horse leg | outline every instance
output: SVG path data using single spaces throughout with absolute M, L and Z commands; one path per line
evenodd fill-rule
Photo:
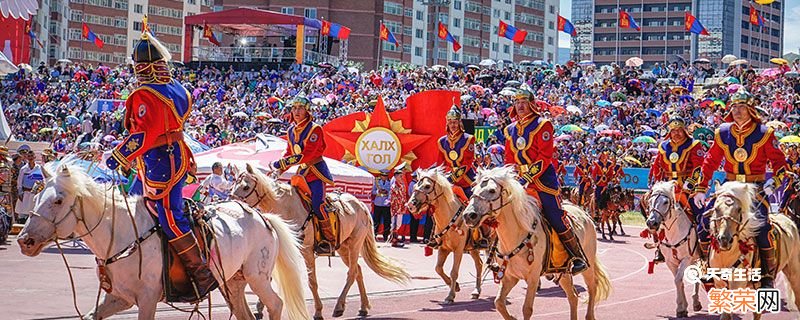
M 621 234 L 622 236 L 626 236 L 626 233 L 623 228 L 623 224 L 621 222 L 621 218 L 620 220 L 621 213 L 620 213 L 616 215 L 615 220 L 615 224 L 618 224 L 620 229 Z
M 315 320 L 322 320 L 323 318 L 322 314 L 323 306 L 320 296 L 318 292 L 318 284 L 315 269 L 315 257 L 313 251 L 312 245 L 304 245 L 302 249 L 302 253 L 306 264 L 307 270 L 308 280 L 308 284 L 313 297 L 314 302 L 315 312 L 313 318 Z
M 693 311 L 697 312 L 702 310 L 702 305 L 699 298 L 699 293 L 700 285 L 699 283 L 695 283 L 694 288 L 694 292 L 692 296 L 693 304 Z
M 137 297 L 138 317 L 139 320 L 146 320 L 155 319 L 155 315 L 157 308 L 157 304 L 161 298 L 162 293 L 160 286 L 158 291 L 143 294 L 143 296 Z
M 527 285 L 525 298 L 522 309 L 523 309 L 523 319 L 527 320 L 532 318 L 533 314 L 534 301 L 536 294 L 537 289 L 540 281 L 540 277 L 536 276 L 532 276 L 530 280 L 531 281 L 527 281 Z
M 456 292 L 460 292 L 460 288 L 457 279 L 459 274 L 460 264 L 463 257 L 463 248 L 454 251 L 454 258 L 453 263 L 450 274 L 451 284 L 451 288 L 450 293 L 445 300 L 445 304 L 450 304 L 454 302 Z
M 451 288 L 448 297 L 452 295 L 453 296 L 455 295 L 454 291 L 454 287 L 452 284 L 451 278 L 445 273 L 443 269 L 444 263 L 447 257 L 451 252 L 443 248 L 438 249 L 437 262 L 435 269 L 436 273 L 444 280 L 445 284 Z
M 481 288 L 483 277 L 483 272 L 482 267 L 483 267 L 481 259 L 480 260 L 479 250 L 475 249 L 469 252 L 474 262 L 476 269 L 476 286 L 471 295 L 471 299 L 479 299 L 481 292 Z
M 358 269 L 357 268 L 357 260 L 353 262 L 351 255 L 351 248 L 349 247 L 349 243 L 346 243 L 337 250 L 340 254 L 342 261 L 348 269 L 347 274 L 346 282 L 337 300 L 332 317 L 338 317 L 342 316 L 345 310 L 346 299 L 349 291 L 356 278 Z
M 253 273 L 245 271 L 245 277 L 251 289 L 258 297 L 261 302 L 265 305 L 269 315 L 269 320 L 280 320 L 283 306 L 283 302 L 276 292 L 273 289 L 270 283 L 270 275 L 262 272 L 260 273 Z M 247 306 L 243 288 L 241 294 L 237 292 L 233 295 L 241 295 L 241 300 L 245 307 Z M 252 317 L 248 311 L 244 316 Z M 234 296 L 232 299 L 236 299 Z M 237 303 L 234 300 L 233 303 Z
M 684 276 L 684 272 L 688 264 L 688 259 L 683 259 L 679 264 L 669 263 L 668 266 L 673 274 L 674 278 L 673 280 L 676 288 L 676 306 L 676 317 L 681 318 L 688 317 L 688 310 L 687 312 L 688 303 L 685 295 L 684 288 L 683 280 Z
M 564 292 L 568 300 L 570 307 L 570 320 L 577 320 L 578 312 L 577 308 L 578 304 L 578 294 L 573 284 L 573 280 L 572 276 L 568 274 L 565 274 L 560 277 L 559 282 L 560 286 Z M 586 271 L 591 271 L 590 269 Z
M 612 214 L 608 212 L 607 211 L 604 215 L 603 219 L 608 229 L 608 233 L 610 241 L 614 241 L 613 235 L 615 233 L 611 226 Z
M 121 311 L 127 310 L 133 306 L 133 304 L 113 295 L 107 293 L 103 293 L 103 298 L 97 308 L 90 311 L 89 313 L 85 315 L 83 319 L 101 319 L 108 318 L 113 315 Z
M 249 282 L 245 278 L 234 276 L 233 278 L 226 281 L 227 289 L 230 294 L 230 296 L 226 299 L 233 315 L 238 319 L 246 319 L 250 320 L 257 319 L 258 316 L 254 316 L 249 309 L 245 293 L 245 288 Z M 254 277 L 250 285 L 252 287 L 261 284 L 254 283 L 259 280 Z M 261 299 L 258 300 L 262 310 L 263 308 L 264 304 L 261 304 Z M 260 280 L 263 281 L 267 281 L 268 285 L 268 278 Z M 261 312 L 259 308 L 259 313 Z
M 510 292 L 517 283 L 519 279 L 509 276 L 505 276 L 501 281 L 499 290 L 494 302 L 496 310 L 498 311 L 505 320 L 516 319 L 509 314 L 506 303 L 507 303 L 507 297 Z M 536 280 L 532 281 L 528 286 L 530 288 L 538 286 L 538 276 Z M 532 283 L 535 281 L 537 283 Z M 534 291 L 535 294 L 535 288 Z
M 585 319 L 588 320 L 595 320 L 595 308 L 597 301 L 596 302 L 597 286 L 598 286 L 597 279 L 595 275 L 595 270 L 596 266 L 590 264 L 590 267 L 582 273 L 582 274 L 588 295 L 587 308 Z M 590 261 L 594 261 L 598 258 L 594 257 L 587 257 Z M 562 278 L 567 276 L 565 274 Z

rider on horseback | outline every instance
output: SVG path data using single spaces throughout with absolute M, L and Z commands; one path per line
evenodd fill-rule
M 570 226 L 566 212 L 562 209 L 560 190 L 555 170 L 553 133 L 554 127 L 550 121 L 540 116 L 539 112 L 535 108 L 535 101 L 534 94 L 526 86 L 517 90 L 514 105 L 509 115 L 517 120 L 505 128 L 506 145 L 505 152 L 505 163 L 516 165 L 520 183 L 526 186 L 528 193 L 538 198 L 542 207 L 543 215 L 547 221 L 557 233 L 560 239 L 570 256 L 571 268 L 570 272 L 574 275 L 588 269 L 588 264 L 574 231 Z
M 472 186 L 476 174 L 474 168 L 475 146 L 475 137 L 464 132 L 462 121 L 462 114 L 457 106 L 453 105 L 446 115 L 446 128 L 447 134 L 438 140 L 438 144 L 440 152 L 438 163 L 443 164 L 445 169 L 449 173 L 448 181 L 463 192 L 468 200 L 472 195 Z M 483 248 L 489 248 L 488 236 L 491 229 L 485 226 L 481 226 L 473 231 L 472 237 L 476 246 Z
M 575 179 L 578 183 L 578 192 L 579 196 L 578 199 L 578 204 L 581 205 L 584 203 L 584 197 L 586 193 L 590 190 L 592 185 L 591 172 L 592 167 L 586 155 L 582 154 L 578 157 L 580 158 L 579 163 L 575 168 L 573 175 Z
M 694 187 L 695 181 L 691 178 L 691 174 L 702 165 L 705 152 L 700 142 L 691 138 L 686 129 L 686 121 L 680 117 L 673 117 L 668 122 L 669 140 L 661 143 L 658 148 L 659 152 L 655 157 L 649 176 L 650 185 L 662 181 L 674 181 L 681 192 L 676 192 L 678 202 L 683 206 L 684 210 L 691 210 L 692 216 L 696 219 L 702 215 L 702 209 L 696 206 L 688 200 L 688 195 Z M 664 262 L 665 260 L 660 250 L 656 250 L 655 262 Z
M 601 210 L 606 208 L 608 199 L 604 199 L 603 196 L 609 186 L 619 182 L 620 178 L 625 174 L 620 170 L 622 170 L 611 157 L 614 155 L 610 150 L 603 150 L 600 154 L 593 167 L 591 172 L 595 187 L 595 204 L 597 209 Z
M 321 241 L 314 247 L 318 254 L 324 255 L 331 254 L 335 249 L 335 235 L 329 217 L 329 212 L 333 212 L 333 207 L 325 201 L 325 184 L 334 184 L 333 179 L 322 156 L 326 146 L 323 135 L 323 128 L 313 122 L 313 118 L 309 112 L 310 102 L 305 96 L 299 95 L 290 102 L 292 119 L 294 123 L 287 131 L 287 149 L 283 158 L 270 164 L 271 169 L 281 172 L 294 165 L 300 165 L 297 175 L 303 177 L 309 186 L 311 194 L 311 210 L 317 220 L 317 225 L 320 229 Z
M 123 123 L 129 134 L 112 152 L 106 163 L 111 170 L 122 168 L 128 171 L 136 159 L 138 177 L 143 183 L 143 196 L 149 208 L 157 212 L 159 223 L 171 246 L 177 253 L 188 272 L 195 281 L 198 297 L 201 298 L 218 286 L 204 258 L 191 229 L 189 218 L 184 213 L 184 206 L 182 192 L 193 158 L 191 151 L 183 140 L 183 124 L 186 118 L 191 112 L 191 98 L 188 91 L 176 80 L 172 79 L 168 63 L 171 57 L 166 48 L 146 30 L 134 48 L 132 56 L 135 71 L 140 87 L 131 93 L 127 99 Z
M 729 104 L 730 113 L 725 117 L 725 121 L 715 133 L 714 142 L 705 157 L 701 168 L 696 169 L 698 182 L 694 189 L 693 200 L 698 207 L 705 205 L 706 193 L 713 172 L 718 169 L 721 162 L 725 159 L 724 169 L 727 181 L 733 180 L 757 185 L 759 190 L 756 215 L 763 223 L 755 239 L 758 246 L 761 260 L 761 288 L 772 288 L 777 268 L 777 262 L 773 239 L 770 231 L 772 227 L 768 217 L 769 205 L 764 194 L 766 169 L 768 162 L 773 170 L 773 180 L 778 186 L 782 181 L 788 168 L 784 154 L 780 149 L 772 129 L 763 124 L 755 107 L 752 95 L 742 88 L 731 96 Z M 702 217 L 698 226 L 698 236 L 701 242 L 701 248 L 707 253 L 709 244 L 709 234 L 700 231 L 708 228 L 709 222 L 708 217 Z M 714 198 L 706 207 L 713 207 Z

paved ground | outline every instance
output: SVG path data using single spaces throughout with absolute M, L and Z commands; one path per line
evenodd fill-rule
M 413 276 L 413 281 L 408 286 L 399 286 L 379 278 L 362 263 L 362 267 L 366 272 L 368 290 L 372 307 L 369 319 L 478 319 L 498 319 L 499 315 L 495 310 L 492 302 L 498 287 L 490 279 L 485 285 L 480 300 L 471 300 L 469 294 L 474 287 L 474 266 L 467 256 L 463 261 L 460 279 L 462 289 L 453 305 L 440 304 L 448 292 L 440 278 L 434 274 L 434 257 L 424 257 L 422 247 L 415 244 L 400 249 L 381 244 L 381 252 L 400 261 Z M 599 319 L 671 319 L 675 312 L 675 291 L 668 269 L 664 266 L 657 266 L 654 274 L 647 274 L 647 261 L 653 254 L 642 247 L 643 239 L 632 237 L 616 237 L 616 242 L 599 242 L 599 255 L 610 273 L 614 290 L 608 300 L 599 305 L 596 312 Z M 0 293 L 0 319 L 66 319 L 75 317 L 67 272 L 55 247 L 49 248 L 35 259 L 22 256 L 15 242 L 0 246 L 0 279 L 5 287 Z M 66 255 L 77 286 L 79 308 L 86 313 L 94 304 L 97 285 L 93 256 L 80 248 L 68 250 Z M 326 258 L 317 260 L 320 275 L 320 293 L 325 299 L 324 315 L 329 319 L 336 299 L 343 284 L 346 271 L 340 261 L 332 258 L 330 269 Z M 535 301 L 535 319 L 568 319 L 568 304 L 562 291 L 551 282 L 544 281 Z M 510 311 L 520 318 L 525 285 L 520 282 L 510 295 Z M 356 318 L 359 304 L 357 288 L 351 289 L 344 319 Z M 219 294 L 212 296 L 214 308 L 212 319 L 229 319 Z M 161 303 L 157 319 L 186 319 L 188 315 L 174 311 Z M 766 315 L 764 319 L 797 319 L 797 314 L 782 313 Z M 702 312 L 689 314 L 691 319 L 717 319 Z M 113 317 L 119 319 L 135 318 L 135 309 Z M 637 235 L 641 228 L 629 227 L 628 232 Z M 576 279 L 576 284 L 583 292 L 583 279 Z M 256 299 L 252 293 L 248 293 L 248 300 L 254 304 Z M 585 313 L 585 305 L 581 305 L 581 319 Z M 703 305 L 707 306 L 707 300 L 703 297 Z

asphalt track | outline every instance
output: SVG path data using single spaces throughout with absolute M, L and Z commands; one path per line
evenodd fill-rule
M 475 270 L 471 258 L 463 257 L 459 280 L 461 289 L 452 305 L 441 304 L 448 292 L 443 282 L 434 272 L 435 256 L 425 257 L 421 245 L 411 244 L 403 248 L 392 248 L 385 244 L 379 244 L 381 252 L 401 262 L 413 277 L 412 282 L 406 286 L 399 286 L 378 277 L 362 263 L 371 305 L 369 319 L 436 319 L 483 320 L 501 318 L 494 308 L 493 300 L 498 287 L 488 276 L 479 300 L 471 300 L 470 296 L 475 284 Z M 598 319 L 675 319 L 675 290 L 669 270 L 663 265 L 656 266 L 654 274 L 647 274 L 647 262 L 652 256 L 652 251 L 643 248 L 644 239 L 637 237 L 641 227 L 627 227 L 627 232 L 633 236 L 617 236 L 615 242 L 600 241 L 598 248 L 600 258 L 607 268 L 612 282 L 613 290 L 608 300 L 599 304 L 596 313 Z M 15 241 L 0 246 L 0 280 L 4 284 L 0 294 L 0 319 L 66 319 L 75 318 L 68 275 L 55 246 L 48 248 L 39 257 L 31 258 L 21 255 Z M 95 265 L 92 254 L 80 248 L 68 248 L 66 254 L 75 280 L 79 308 L 85 313 L 94 305 L 97 288 Z M 320 293 L 324 300 L 324 316 L 330 320 L 335 301 L 344 283 L 346 269 L 337 258 L 332 259 L 330 269 L 327 258 L 318 258 L 317 263 L 320 285 Z M 568 304 L 561 289 L 551 282 L 543 279 L 542 286 L 534 302 L 534 319 L 569 319 Z M 525 284 L 520 282 L 509 296 L 509 311 L 521 319 Z M 359 301 L 357 287 L 353 286 L 349 294 L 346 311 L 342 319 L 358 319 Z M 219 294 L 212 295 L 212 319 L 228 319 L 229 315 Z M 177 311 L 164 304 L 160 304 L 156 319 L 187 319 L 188 314 Z M 690 313 L 689 319 L 718 319 L 706 313 L 708 300 L 701 294 L 704 311 Z M 783 312 L 776 314 L 767 314 L 761 319 L 798 319 L 798 313 Z M 111 319 L 136 319 L 136 312 L 133 308 Z M 586 295 L 581 277 L 574 280 L 582 298 Z M 248 291 L 248 300 L 254 305 L 257 297 Z M 586 305 L 581 303 L 579 319 L 584 317 Z M 206 301 L 202 308 L 207 311 L 208 306 Z M 687 297 L 691 293 L 686 285 Z M 449 270 L 449 262 L 444 270 Z M 309 301 L 309 311 L 313 308 Z

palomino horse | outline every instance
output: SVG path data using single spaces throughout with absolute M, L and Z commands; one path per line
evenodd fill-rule
M 523 306 L 523 319 L 530 319 L 533 314 L 533 305 L 536 292 L 547 258 L 546 254 L 548 234 L 544 224 L 538 200 L 528 194 L 518 180 L 512 167 L 502 167 L 489 170 L 481 170 L 477 177 L 473 195 L 464 213 L 467 224 L 471 226 L 478 225 L 488 219 L 496 221 L 498 242 L 497 258 L 501 260 L 506 269 L 496 275 L 500 278 L 500 288 L 494 302 L 497 310 L 506 319 L 514 319 L 507 310 L 506 299 L 509 293 L 520 279 L 527 283 L 526 295 Z M 589 295 L 586 319 L 595 319 L 595 308 L 597 303 L 606 299 L 611 291 L 611 284 L 604 267 L 597 256 L 597 240 L 592 219 L 584 210 L 566 201 L 563 207 L 570 218 L 572 228 L 583 247 L 589 268 L 582 273 Z M 570 319 L 577 320 L 578 295 L 573 286 L 573 275 L 566 273 L 559 278 L 559 283 L 567 296 L 570 306 Z
M 393 261 L 378 252 L 369 211 L 366 205 L 351 194 L 344 193 L 333 204 L 339 212 L 341 246 L 337 250 L 343 262 L 348 268 L 346 283 L 335 305 L 333 316 L 338 317 L 344 313 L 347 294 L 353 283 L 357 282 L 361 300 L 359 316 L 366 316 L 370 306 L 358 258 L 362 255 L 367 265 L 377 274 L 383 278 L 398 283 L 407 283 L 411 276 Z M 315 269 L 314 236 L 314 224 L 306 221 L 310 213 L 304 206 L 302 198 L 293 187 L 269 177 L 248 164 L 245 171 L 239 174 L 231 195 L 254 207 L 273 212 L 300 228 L 306 227 L 300 230 L 303 240 L 302 252 L 308 272 L 309 285 L 315 302 L 315 319 L 322 319 L 323 304 L 319 295 Z
M 453 193 L 452 184 L 448 181 L 441 168 L 436 168 L 427 170 L 417 170 L 419 182 L 415 185 L 407 206 L 412 214 L 418 214 L 427 206 L 437 208 L 434 212 L 434 234 L 431 240 L 440 242 L 435 270 L 450 288 L 449 292 L 444 302 L 448 304 L 454 302 L 456 292 L 461 291 L 457 281 L 461 260 L 466 246 L 467 240 L 470 235 L 461 214 L 465 206 Z M 482 264 L 478 249 L 473 249 L 468 251 L 475 264 L 476 270 L 476 286 L 471 295 L 471 299 L 478 299 L 481 293 L 482 275 Z M 449 254 L 453 253 L 453 264 L 449 276 L 443 271 L 444 264 Z
M 710 211 L 710 231 L 712 238 L 712 248 L 709 255 L 709 267 L 716 268 L 759 268 L 750 264 L 759 254 L 755 239 L 758 230 L 763 226 L 763 222 L 758 219 L 754 211 L 755 203 L 758 199 L 758 190 L 756 185 L 732 181 L 720 185 L 715 181 L 715 194 L 716 200 Z M 800 291 L 800 236 L 797 228 L 790 218 L 784 215 L 770 214 L 769 217 L 773 230 L 777 232 L 776 245 L 778 264 L 778 272 L 782 272 L 788 282 L 786 300 L 790 306 L 794 304 L 795 308 L 800 305 L 799 295 Z M 715 279 L 715 286 L 733 289 L 746 287 L 751 285 L 746 281 L 727 281 Z M 723 314 L 721 319 L 730 319 L 730 314 Z M 754 319 L 761 319 L 761 314 L 754 314 Z
M 664 232 L 664 239 L 660 241 L 660 246 L 655 250 L 661 250 L 667 265 L 674 276 L 673 280 L 677 291 L 677 302 L 676 317 L 681 318 L 688 317 L 688 304 L 684 290 L 684 273 L 687 267 L 695 263 L 699 257 L 698 239 L 694 223 L 687 215 L 684 209 L 676 199 L 675 190 L 676 186 L 673 181 L 658 182 L 652 187 L 647 200 L 648 215 L 646 223 L 651 232 L 657 234 L 662 231 Z M 700 311 L 702 307 L 698 295 L 700 284 L 696 282 L 692 298 L 694 311 Z
M 139 319 L 155 319 L 156 305 L 162 298 L 163 289 L 162 276 L 162 243 L 154 228 L 156 224 L 141 197 L 124 197 L 114 185 L 100 185 L 82 171 L 61 166 L 54 177 L 44 169 L 45 187 L 36 197 L 34 209 L 18 240 L 22 253 L 29 256 L 37 256 L 47 243 L 76 234 L 84 241 L 100 262 L 130 250 L 134 253 L 114 261 L 102 264 L 111 283 L 110 293 L 104 293 L 100 304 L 87 315 L 87 319 L 102 319 L 137 305 Z M 223 202 L 205 208 L 213 215 L 209 221 L 216 239 L 207 245 L 211 248 L 209 266 L 222 289 L 226 286 L 228 305 L 237 319 L 254 319 L 245 298 L 245 286 L 249 286 L 262 302 L 268 306 L 270 319 L 308 319 L 303 290 L 298 284 L 306 281 L 301 272 L 303 263 L 296 236 L 281 218 L 269 214 L 261 215 L 235 202 Z M 278 284 L 281 297 L 272 288 L 270 282 L 272 276 Z M 288 315 L 281 317 L 281 308 L 286 302 Z

